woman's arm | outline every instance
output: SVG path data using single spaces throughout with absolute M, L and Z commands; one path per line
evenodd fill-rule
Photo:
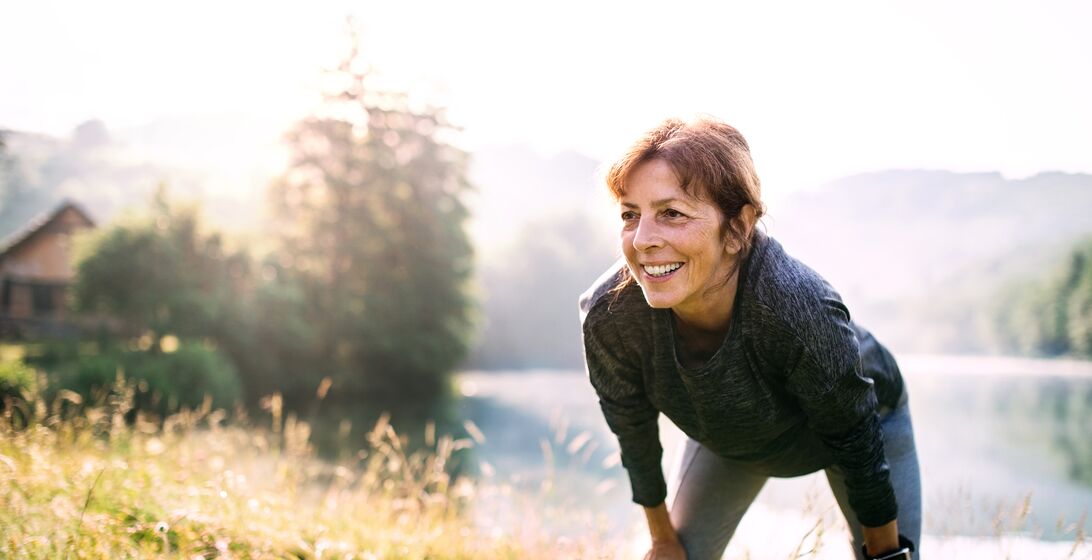
M 649 560 L 685 560 L 686 556 L 671 522 L 664 500 L 667 493 L 661 466 L 662 448 L 660 444 L 657 423 L 659 412 L 649 401 L 645 394 L 640 364 L 635 362 L 638 353 L 631 350 L 620 336 L 603 321 L 602 310 L 588 309 L 582 317 L 585 359 L 591 384 L 596 391 L 601 409 L 608 426 L 618 439 L 622 463 L 629 477 L 634 502 L 643 506 L 652 539 L 652 546 L 645 558 Z
M 651 547 L 644 560 L 686 560 L 686 554 L 679 540 L 676 532 L 670 520 L 669 514 L 665 502 L 653 507 L 644 507 L 645 514 L 649 529 L 652 543 Z
M 658 430 L 659 412 L 646 397 L 641 367 L 635 360 L 638 356 L 617 333 L 602 313 L 606 308 L 600 307 L 592 310 L 586 317 L 583 330 L 586 362 L 590 381 L 597 394 L 602 412 L 608 426 L 618 439 L 622 464 L 628 474 L 634 502 L 645 507 L 653 507 L 664 502 L 667 492 L 661 466 L 662 450 Z
M 835 293 L 831 292 L 814 299 L 808 298 L 797 309 L 792 322 L 784 321 L 771 327 L 774 336 L 763 338 L 765 354 L 784 356 L 784 388 L 794 399 L 806 417 L 808 426 L 823 442 L 845 475 L 850 506 L 856 514 L 870 552 L 898 549 L 897 504 L 884 451 L 882 430 L 876 410 L 877 402 L 873 382 L 862 375 L 859 345 L 847 311 Z

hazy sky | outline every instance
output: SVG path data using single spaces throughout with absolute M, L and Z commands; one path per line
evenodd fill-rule
M 608 157 L 665 114 L 708 112 L 738 126 L 750 140 L 768 195 L 776 196 L 850 173 L 889 168 L 942 168 L 980 171 L 997 170 L 1016 178 L 1043 170 L 1092 171 L 1092 32 L 1092 2 L 675 2 L 671 3 L 560 1 L 530 3 L 470 1 L 309 2 L 137 1 L 62 2 L 37 0 L 0 3 L 0 127 L 63 134 L 87 118 L 102 118 L 112 129 L 156 121 L 235 113 L 281 127 L 315 107 L 321 67 L 336 62 L 344 42 L 344 15 L 355 14 L 374 63 L 393 84 L 447 105 L 470 146 L 517 141 L 548 151 L 572 147 L 598 158 Z

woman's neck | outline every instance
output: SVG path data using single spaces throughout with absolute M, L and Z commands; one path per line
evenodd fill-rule
M 696 367 L 708 361 L 722 345 L 730 327 L 735 297 L 738 285 L 738 270 L 725 285 L 721 287 L 707 299 L 709 303 L 696 309 L 672 309 L 675 326 L 675 334 L 676 356 L 685 367 Z

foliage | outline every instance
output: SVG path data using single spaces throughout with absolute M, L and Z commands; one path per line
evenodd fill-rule
M 470 188 L 465 172 L 467 155 L 447 142 L 454 131 L 438 108 L 416 107 L 406 95 L 372 89 L 370 75 L 360 69 L 362 60 L 354 48 L 331 77 L 340 84 L 336 93 L 329 95 L 321 113 L 299 122 L 287 137 L 292 156 L 288 171 L 271 187 L 271 198 L 278 217 L 281 246 L 276 267 L 284 285 L 271 296 L 287 296 L 298 305 L 303 323 L 313 328 L 312 379 L 332 374 L 338 397 L 390 403 L 432 402 L 447 392 L 447 375 L 465 355 L 471 323 L 471 302 L 466 288 L 472 267 L 472 250 L 462 226 L 468 213 L 460 197 Z
M 282 275 L 276 275 L 272 278 L 250 278 L 248 293 L 239 299 L 221 318 L 214 333 L 209 333 L 238 368 L 243 381 L 247 402 L 253 404 L 263 397 L 279 392 L 294 406 L 312 399 L 323 377 L 330 373 L 322 368 L 316 349 L 321 347 L 316 330 L 305 314 L 307 304 L 303 290 L 299 283 Z
M 1092 239 L 1075 247 L 1051 276 L 1038 282 L 1011 285 L 1003 293 L 994 312 L 996 345 L 1003 351 L 1044 356 L 1058 356 L 1067 355 L 1092 359 Z
M 32 218 L 40 205 L 38 193 L 25 187 L 20 168 L 7 139 L 9 132 L 0 130 L 0 178 L 0 237 L 9 235 L 22 224 Z
M 63 362 L 53 373 L 53 381 L 58 387 L 75 392 L 87 400 L 92 400 L 117 386 L 119 378 L 125 381 L 122 385 L 132 390 L 135 408 L 164 415 L 184 407 L 198 408 L 208 396 L 214 406 L 225 408 L 234 405 L 242 396 L 241 384 L 235 366 L 216 350 L 196 342 L 183 342 L 173 352 L 133 349 L 117 350 L 80 356 L 76 359 Z
M 0 411 L 4 408 L 4 400 L 10 398 L 24 398 L 35 390 L 37 381 L 35 370 L 29 367 L 21 360 L 0 360 Z
M 584 366 L 576 298 L 615 261 L 614 248 L 604 243 L 596 243 L 597 236 L 591 220 L 582 213 L 570 216 L 545 218 L 527 224 L 515 238 L 511 247 L 502 253 L 488 267 L 482 266 L 481 276 L 484 322 L 480 345 L 473 357 L 472 365 L 484 368 L 555 368 L 580 369 Z
M 293 407 L 309 402 L 324 379 L 333 379 L 332 397 L 349 402 L 365 399 L 392 409 L 411 403 L 416 410 L 426 410 L 449 392 L 447 375 L 465 356 L 471 330 L 472 303 L 466 286 L 472 269 L 472 250 L 462 227 L 468 213 L 460 198 L 470 187 L 466 176 L 467 154 L 449 143 L 454 131 L 438 108 L 416 106 L 406 95 L 373 89 L 355 49 L 332 76 L 341 83 L 319 113 L 298 123 L 288 135 L 292 164 L 270 190 L 277 218 L 276 250 L 255 261 L 246 250 L 229 251 L 221 235 L 203 229 L 196 208 L 172 205 L 161 187 L 149 214 L 121 220 L 92 235 L 78 253 L 71 301 L 76 312 L 106 319 L 97 341 L 101 349 L 146 339 L 146 348 L 159 348 L 164 337 L 175 337 L 185 349 L 199 341 L 211 340 L 235 366 L 249 403 L 279 391 Z M 112 362 L 145 369 L 148 383 L 176 365 L 133 363 L 139 354 L 126 352 L 54 363 L 98 381 L 110 378 Z M 82 155 L 80 162 L 98 165 L 94 150 L 109 143 L 109 136 L 100 122 L 82 126 L 65 149 Z M 28 192 L 43 192 L 21 178 L 16 186 Z M 205 390 L 220 390 L 213 378 L 204 378 Z M 83 378 L 74 374 L 63 379 L 67 384 Z
M 270 189 L 277 217 L 278 248 L 255 264 L 245 251 L 228 252 L 220 235 L 202 230 L 196 209 L 170 204 L 163 188 L 157 195 L 150 215 L 119 222 L 94 235 L 81 249 L 72 294 L 76 311 L 112 318 L 119 328 L 100 337 L 104 347 L 116 340 L 148 339 L 155 349 L 164 336 L 215 342 L 237 367 L 249 403 L 277 391 L 294 407 L 311 401 L 323 379 L 333 379 L 333 397 L 347 401 L 365 399 L 388 408 L 408 407 L 428 416 L 432 405 L 448 392 L 447 375 L 465 356 L 472 306 L 466 288 L 472 265 L 471 248 L 462 227 L 468 213 L 459 198 L 469 186 L 465 176 L 466 154 L 445 141 L 453 131 L 437 108 L 414 108 L 403 94 L 365 90 L 365 75 L 355 70 L 360 58 L 353 52 L 336 74 L 345 87 L 329 98 L 323 113 L 300 122 L 287 137 L 294 158 L 288 170 Z M 109 367 L 97 371 L 93 361 L 81 364 L 95 380 L 107 377 Z
M 119 222 L 98 232 L 82 247 L 75 264 L 76 276 L 72 290 L 75 310 L 86 313 L 104 313 L 121 321 L 121 335 L 131 337 L 149 333 L 156 344 L 165 333 L 186 337 L 206 337 L 236 300 L 242 289 L 242 280 L 249 267 L 249 261 L 245 253 L 226 254 L 220 234 L 206 234 L 201 231 L 196 207 L 176 208 L 168 202 L 166 189 L 161 187 L 147 216 Z
M 140 406 L 162 413 L 184 406 L 197 406 L 208 393 L 219 406 L 228 406 L 242 396 L 240 377 L 234 363 L 202 341 L 216 340 L 244 304 L 250 265 L 249 257 L 244 252 L 226 253 L 220 235 L 202 232 L 196 207 L 180 208 L 170 205 L 165 188 L 160 189 L 148 214 L 115 223 L 86 239 L 75 262 L 76 274 L 72 289 L 73 306 L 79 312 L 109 317 L 118 324 L 115 329 L 101 333 L 95 351 L 82 353 L 60 344 L 46 345 L 46 351 L 38 359 L 60 386 L 89 397 L 96 387 L 110 386 L 119 370 L 141 384 Z

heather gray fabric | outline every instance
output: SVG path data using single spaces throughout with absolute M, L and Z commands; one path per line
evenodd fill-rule
M 714 454 L 690 438 L 682 438 L 669 475 L 668 503 L 671 519 L 690 560 L 712 560 L 721 558 L 737 526 L 768 478 L 751 472 L 738 464 Z M 898 521 L 899 533 L 920 544 L 921 516 L 921 496 L 920 477 L 908 404 L 905 400 L 894 410 L 884 408 L 879 415 L 885 438 L 885 454 L 889 463 L 892 483 L 899 503 Z M 848 503 L 844 477 L 837 466 L 829 466 L 825 472 L 837 502 L 848 522 L 852 538 L 851 546 L 857 558 L 863 558 L 860 552 L 863 539 L 861 527 Z M 785 535 L 786 540 L 798 539 L 802 535 Z
M 836 292 L 816 273 L 786 254 L 778 242 L 758 231 L 750 257 L 742 265 L 729 330 L 721 347 L 707 363 L 692 369 L 681 367 L 675 355 L 673 314 L 667 309 L 650 309 L 636 283 L 614 292 L 625 263 L 618 262 L 580 298 L 586 363 L 606 421 L 619 440 L 623 466 L 627 469 L 635 503 L 652 507 L 664 502 L 666 487 L 660 463 L 662 454 L 656 421 L 661 411 L 688 436 L 719 456 L 737 462 L 759 476 L 798 476 L 836 465 L 844 472 L 849 504 L 862 524 L 878 527 L 896 518 L 897 508 L 877 417 L 877 406 L 895 407 L 903 392 L 902 378 L 891 355 L 866 331 L 854 324 Z

